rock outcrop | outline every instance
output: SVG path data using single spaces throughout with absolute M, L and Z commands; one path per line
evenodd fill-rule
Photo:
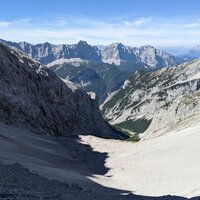
M 97 101 L 93 99 L 85 92 L 72 84 L 66 84 L 49 69 L 38 62 L 31 59 L 25 55 L 0 43 L 0 121 L 12 125 L 39 133 L 44 133 L 58 136 L 63 135 L 91 134 L 102 137 L 111 138 L 118 138 L 120 133 L 116 132 L 106 124 L 101 116 L 98 106 Z

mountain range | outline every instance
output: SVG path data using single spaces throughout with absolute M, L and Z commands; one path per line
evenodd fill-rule
M 96 63 L 106 63 L 118 65 L 125 63 L 133 64 L 134 63 L 142 63 L 146 64 L 146 69 L 154 69 L 166 66 L 172 66 L 177 64 L 175 57 L 163 51 L 156 49 L 151 46 L 144 46 L 139 48 L 126 46 L 121 43 L 114 43 L 103 48 L 103 50 L 99 50 L 96 46 L 92 46 L 88 44 L 88 43 L 84 41 L 80 41 L 76 44 L 69 45 L 67 44 L 56 45 L 48 43 L 48 42 L 40 44 L 33 45 L 29 43 L 25 42 L 21 42 L 17 43 L 3 40 L 0 40 L 0 42 L 16 48 L 22 51 L 34 59 L 39 61 L 44 64 L 48 64 L 59 59 L 66 59 L 65 62 L 69 59 L 76 58 Z
M 0 83 L 0 121 L 10 125 L 12 125 L 39 133 L 44 133 L 58 136 L 84 134 L 93 134 L 101 137 L 112 138 L 118 138 L 119 133 L 110 127 L 103 119 L 99 110 L 97 102 L 93 94 L 84 92 L 84 91 L 69 81 L 63 81 L 55 75 L 53 71 L 16 50 L 0 43 L 0 72 L 1 76 Z
M 81 88 L 88 92 L 95 92 L 97 97 L 96 97 L 103 106 L 101 106 L 103 115 L 109 122 L 117 127 L 138 133 L 146 131 L 148 127 L 152 127 L 155 112 L 161 108 L 164 103 L 169 104 L 168 100 L 163 97 L 159 99 L 157 94 L 161 95 L 164 86 L 167 86 L 162 81 L 163 79 L 171 84 L 174 83 L 179 76 L 184 78 L 186 74 L 180 74 L 180 71 L 175 71 L 186 65 L 182 64 L 177 66 L 178 58 L 166 53 L 151 46 L 144 46 L 139 48 L 126 46 L 120 43 L 114 43 L 105 47 L 100 51 L 97 47 L 89 45 L 86 41 L 81 41 L 77 44 L 71 45 L 54 45 L 47 43 L 34 45 L 24 42 L 17 43 L 2 41 L 1 42 L 18 49 L 35 59 L 47 64 L 47 67 L 53 71 L 63 80 L 67 83 L 72 82 L 77 84 L 78 92 Z M 182 58 L 186 63 L 191 57 Z M 191 61 L 185 66 L 194 66 Z M 171 77 L 177 77 L 171 82 L 170 83 Z M 154 88 L 155 86 L 157 92 L 155 95 Z M 142 125 L 138 127 L 138 121 Z M 137 124 L 137 130 L 135 130 L 135 124 Z M 169 68 L 172 64 L 175 67 Z M 153 80 L 153 86 L 150 84 Z M 195 51 L 199 51 L 197 47 Z M 158 71 L 153 71 L 158 68 Z M 140 101 L 139 105 L 136 104 Z M 142 104 L 140 98 L 142 98 Z M 166 66 L 167 68 L 162 68 Z M 156 81 L 158 79 L 161 81 Z
M 102 62 L 102 58 L 98 61 L 92 58 L 99 54 L 86 54 L 85 50 L 77 51 L 79 44 L 73 46 L 73 52 L 77 52 L 78 57 L 60 58 L 50 62 L 46 66 L 38 61 L 39 57 L 34 59 L 15 47 L 0 43 L 0 181 L 0 198 L 7 199 L 68 199 L 72 200 L 83 199 L 111 200 L 116 199 L 185 199 L 199 195 L 199 153 L 199 146 L 200 108 L 200 60 L 198 59 L 171 67 L 164 67 L 155 60 L 152 52 L 160 52 L 149 47 L 139 56 L 143 61 L 132 61 L 132 50 L 127 47 L 120 49 L 120 44 L 115 45 L 112 64 Z M 41 59 L 52 58 L 56 55 L 42 48 L 39 54 Z M 99 108 L 97 95 L 102 97 L 101 113 Z M 112 51 L 105 47 L 106 54 Z M 124 51 L 128 57 L 120 53 Z M 67 54 L 71 55 L 71 48 Z M 91 51 L 97 48 L 92 46 Z M 142 63 L 145 61 L 152 64 Z M 135 144 L 139 140 L 144 140 Z M 116 60 L 120 61 L 114 64 Z
M 200 56 L 200 46 L 198 45 L 194 47 L 189 50 L 186 54 L 186 56 L 192 57 L 195 58 L 199 58 Z
M 80 41 L 76 44 L 68 45 L 64 44 L 60 45 L 55 45 L 48 43 L 39 44 L 33 45 L 26 42 L 20 42 L 18 43 L 2 40 L 0 42 L 15 48 L 25 53 L 32 58 L 42 63 L 47 65 L 47 67 L 54 71 L 59 77 L 75 83 L 88 92 L 94 92 L 96 93 L 100 103 L 103 103 L 109 94 L 119 89 L 132 72 L 143 70 L 144 71 L 150 71 L 167 66 L 176 65 L 177 62 L 175 57 L 151 46 L 144 46 L 139 48 L 126 46 L 120 43 L 114 43 L 99 50 L 97 47 L 89 45 L 86 41 Z
M 185 52 L 176 56 L 176 58 L 177 62 L 181 63 L 193 60 L 197 58 L 200 58 L 200 46 L 198 45 L 191 48 L 188 48 L 186 52 L 186 49 Z

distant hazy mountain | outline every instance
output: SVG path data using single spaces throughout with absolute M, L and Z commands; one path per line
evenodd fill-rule
M 68 81 L 64 82 L 54 74 L 51 70 L 16 50 L 2 44 L 0 44 L 0 72 L 1 76 L 0 81 L 0 121 L 4 123 L 31 130 L 37 133 L 45 133 L 59 136 L 62 135 L 93 134 L 97 136 L 109 138 L 118 138 L 118 133 L 107 125 L 101 116 L 95 96 L 91 94 L 88 94 L 72 83 Z
M 196 59 L 196 57 L 192 57 L 187 55 L 180 55 L 176 57 L 176 61 L 181 64 L 187 62 L 191 61 Z
M 196 58 L 200 58 L 200 45 L 197 46 L 192 48 L 187 52 L 189 53 L 186 53 L 186 55 L 192 57 Z
M 158 130 L 167 128 L 169 129 L 174 125 L 182 121 L 187 118 L 200 113 L 200 60 L 195 60 L 190 62 L 179 65 L 175 67 L 165 68 L 152 72 L 135 72 L 130 78 L 126 80 L 122 88 L 118 91 L 114 93 L 107 99 L 102 107 L 102 112 L 107 120 L 114 125 L 125 130 L 128 130 L 134 133 L 141 133 L 146 132 L 147 135 L 151 134 Z
M 161 49 L 170 54 L 176 57 L 177 56 L 186 54 L 190 49 L 189 47 L 182 46 L 178 46 L 176 47 L 158 47 L 158 49 Z
M 187 62 L 193 60 L 197 58 L 200 58 L 200 46 L 195 46 L 197 47 L 194 47 L 190 49 L 188 49 L 185 53 L 179 54 L 177 57 L 176 55 L 176 60 L 178 63 L 182 63 Z

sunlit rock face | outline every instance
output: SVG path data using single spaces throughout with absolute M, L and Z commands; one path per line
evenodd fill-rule
M 139 72 L 135 73 L 126 81 L 121 89 L 117 92 L 107 101 L 105 103 L 102 108 L 102 112 L 107 119 L 112 124 L 136 133 L 145 133 L 147 135 L 164 128 L 170 128 L 170 126 L 180 122 L 187 118 L 200 113 L 199 103 L 200 105 L 200 60 L 195 60 L 190 62 L 173 67 L 160 69 L 160 70 L 148 73 L 144 72 Z
M 82 60 L 86 60 L 93 61 L 97 63 L 101 63 L 101 54 L 99 49 L 88 44 L 84 41 L 80 41 L 76 44 L 69 45 L 67 44 L 56 45 L 49 43 L 48 42 L 34 45 L 31 44 L 26 42 L 20 42 L 18 43 L 1 40 L 0 41 L 0 42 L 16 48 L 22 51 L 31 57 L 39 61 L 44 64 L 48 64 L 59 59 L 69 59 L 78 58 Z M 76 59 L 75 61 L 70 61 L 76 63 Z M 78 63 L 81 60 L 77 60 Z
M 102 52 L 103 62 L 111 64 L 113 63 L 117 65 L 120 65 L 124 63 L 143 63 L 147 65 L 141 66 L 141 69 L 152 70 L 152 69 L 156 69 L 167 66 L 172 66 L 177 64 L 175 57 L 165 52 L 148 45 L 149 46 L 143 46 L 138 48 L 136 47 L 132 47 L 126 46 L 120 43 L 114 43 L 104 48 Z

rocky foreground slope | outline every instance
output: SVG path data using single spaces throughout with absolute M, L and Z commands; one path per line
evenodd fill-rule
M 170 196 L 175 194 L 180 195 L 189 196 L 197 196 L 200 190 L 195 190 L 199 185 L 199 159 L 193 164 L 198 153 L 199 146 L 198 141 L 199 134 L 194 135 L 188 134 L 189 138 L 184 136 L 175 140 L 174 137 L 166 140 L 161 137 L 158 141 L 150 140 L 138 146 L 132 143 L 116 140 L 108 140 L 99 138 L 92 136 L 82 136 L 80 143 L 77 138 L 69 137 L 61 137 L 57 138 L 44 135 L 39 135 L 0 123 L 0 199 L 3 200 L 71 200 L 152 200 L 186 200 L 187 198 L 175 196 Z M 161 179 L 157 177 L 158 172 L 167 176 L 166 180 L 170 187 L 167 187 L 166 182 Z M 182 168 L 182 163 L 188 165 L 182 170 L 178 170 L 174 179 L 174 172 L 178 169 Z M 165 146 L 160 155 L 158 149 L 160 143 Z M 150 196 L 144 196 L 143 192 L 152 192 Z M 179 160 L 180 152 L 189 156 L 183 156 Z M 193 181 L 188 183 L 186 180 L 190 180 L 190 176 Z M 153 197 L 158 192 L 160 197 Z M 173 145 L 178 147 L 177 149 L 171 148 Z M 170 155 L 166 157 L 166 149 Z M 152 164 L 152 158 L 156 165 Z M 136 192 L 143 195 L 135 195 Z M 179 134 L 172 134 L 176 137 Z M 182 144 L 185 148 L 180 148 Z M 159 169 L 155 171 L 155 166 Z M 177 162 L 169 162 L 172 160 Z M 143 172 L 147 170 L 147 174 Z M 191 171 L 188 171 L 188 166 Z M 193 199 L 199 199 L 198 197 Z M 165 194 L 169 195 L 163 196 Z
M 97 102 L 93 99 L 85 92 L 78 88 L 71 86 L 71 84 L 67 85 L 50 70 L 42 65 L 38 62 L 32 60 L 23 54 L 0 43 L 0 121 L 5 123 L 32 130 L 38 133 L 45 133 L 55 135 L 66 135 L 89 134 L 93 134 L 99 136 L 111 138 L 118 138 L 117 133 L 104 122 L 99 111 Z
M 100 184 L 109 187 L 127 190 L 131 191 L 135 194 L 139 194 L 147 196 L 174 195 L 182 196 L 189 198 L 197 196 L 196 199 L 200 199 L 200 176 L 199 172 L 200 168 L 200 162 L 199 158 L 200 148 L 199 142 L 200 138 L 199 132 L 200 126 L 199 120 L 200 115 L 184 121 L 184 123 L 179 126 L 167 131 L 164 135 L 151 139 L 136 143 L 130 142 L 110 141 L 103 139 L 96 139 L 91 136 L 86 136 L 85 141 L 90 144 L 95 151 L 108 152 L 109 155 L 105 165 L 110 168 L 106 177 L 97 176 L 92 179 L 95 180 Z M 173 199 L 172 196 L 168 199 Z
M 125 82 L 122 88 L 117 92 L 106 102 L 102 108 L 102 112 L 107 120 L 118 127 L 128 130 L 134 133 L 141 133 L 145 132 L 149 134 L 162 129 L 170 128 L 174 124 L 178 123 L 187 118 L 200 113 L 200 71 L 200 60 L 195 60 L 190 62 L 169 68 L 164 68 L 160 70 L 148 73 L 144 72 L 136 72 L 127 80 Z

